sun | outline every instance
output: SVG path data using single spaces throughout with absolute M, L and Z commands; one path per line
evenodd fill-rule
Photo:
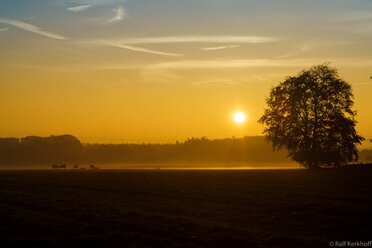
M 233 116 L 233 121 L 237 124 L 243 124 L 246 120 L 246 114 L 244 112 L 238 111 L 234 113 Z

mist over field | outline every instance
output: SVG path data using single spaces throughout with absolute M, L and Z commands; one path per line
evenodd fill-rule
M 49 169 L 54 164 L 67 164 L 67 168 L 72 169 L 74 165 L 79 165 L 79 168 L 88 168 L 92 163 L 103 169 L 300 169 L 300 165 L 294 162 L 287 156 L 288 152 L 284 150 L 275 152 L 263 136 L 255 136 L 251 137 L 218 139 L 194 138 L 181 142 L 165 144 L 83 144 L 76 137 L 68 135 L 44 137 L 30 136 L 22 138 L 0 138 L 0 169 Z M 372 150 L 362 149 L 360 155 L 360 162 L 372 162 Z
M 20 139 L 14 138 L 6 138 L 0 139 L 0 163 L 3 168 L 48 168 L 53 164 L 69 164 L 70 168 L 75 164 L 97 164 L 103 168 L 151 168 L 158 167 L 171 169 L 172 168 L 247 168 L 261 167 L 268 168 L 278 166 L 278 168 L 283 168 L 283 166 L 294 166 L 294 163 L 287 157 L 285 152 L 274 152 L 271 147 L 264 139 L 264 137 L 255 137 L 216 139 L 212 140 L 205 138 L 193 138 L 183 142 L 179 142 L 172 144 L 82 144 L 76 137 L 69 135 L 61 136 L 39 137 L 33 136 L 25 137 Z

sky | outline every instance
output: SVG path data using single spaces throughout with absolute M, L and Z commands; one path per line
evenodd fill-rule
M 0 137 L 19 137 L 30 135 L 74 134 L 83 142 L 98 143 L 116 143 L 169 142 L 182 141 L 190 137 L 222 138 L 261 135 L 263 128 L 257 121 L 263 113 L 266 98 L 271 88 L 289 76 L 313 65 L 328 62 L 338 69 L 341 77 L 352 84 L 358 123 L 357 130 L 363 137 L 372 138 L 372 79 L 372 0 L 156 0 L 1 0 L 0 8 Z M 236 110 L 246 113 L 246 122 L 238 125 L 231 120 Z

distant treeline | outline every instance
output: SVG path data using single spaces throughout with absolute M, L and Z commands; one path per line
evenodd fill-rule
M 192 138 L 185 141 L 172 144 L 82 144 L 76 137 L 69 135 L 64 135 L 60 136 L 40 137 L 34 136 L 30 136 L 22 138 L 0 138 L 0 164 L 24 164 L 82 163 L 124 163 L 128 164 L 155 163 L 288 163 L 292 161 L 286 156 L 286 151 L 274 152 L 270 144 L 268 144 L 262 136 L 255 136 L 240 138 L 212 139 L 202 138 Z M 372 161 L 372 150 L 365 150 L 360 153 L 362 162 Z
M 22 138 L 0 138 L 0 164 L 27 164 L 48 163 L 71 162 L 75 162 L 82 158 L 82 154 L 84 153 L 84 147 L 76 137 L 69 135 L 64 135 L 60 136 L 54 136 L 46 137 L 30 136 Z

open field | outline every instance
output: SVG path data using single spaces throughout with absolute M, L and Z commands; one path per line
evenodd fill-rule
M 99 163 L 96 167 L 106 170 L 152 170 L 156 169 L 169 170 L 257 170 L 269 170 L 276 169 L 274 170 L 301 169 L 300 165 L 296 163 L 228 163 L 130 163 L 132 164 L 124 163 Z M 0 170 L 48 170 L 52 169 L 51 164 L 14 164 L 10 165 L 0 165 Z M 91 164 L 84 163 L 86 164 L 78 164 L 78 169 L 89 169 Z M 74 163 L 66 164 L 66 169 L 73 169 Z
M 20 245 L 24 247 L 168 247 L 329 247 L 329 241 L 356 240 L 362 241 L 372 240 L 372 169 L 328 171 L 284 170 L 226 170 L 210 171 L 126 170 L 76 171 L 0 171 L 0 247 Z

